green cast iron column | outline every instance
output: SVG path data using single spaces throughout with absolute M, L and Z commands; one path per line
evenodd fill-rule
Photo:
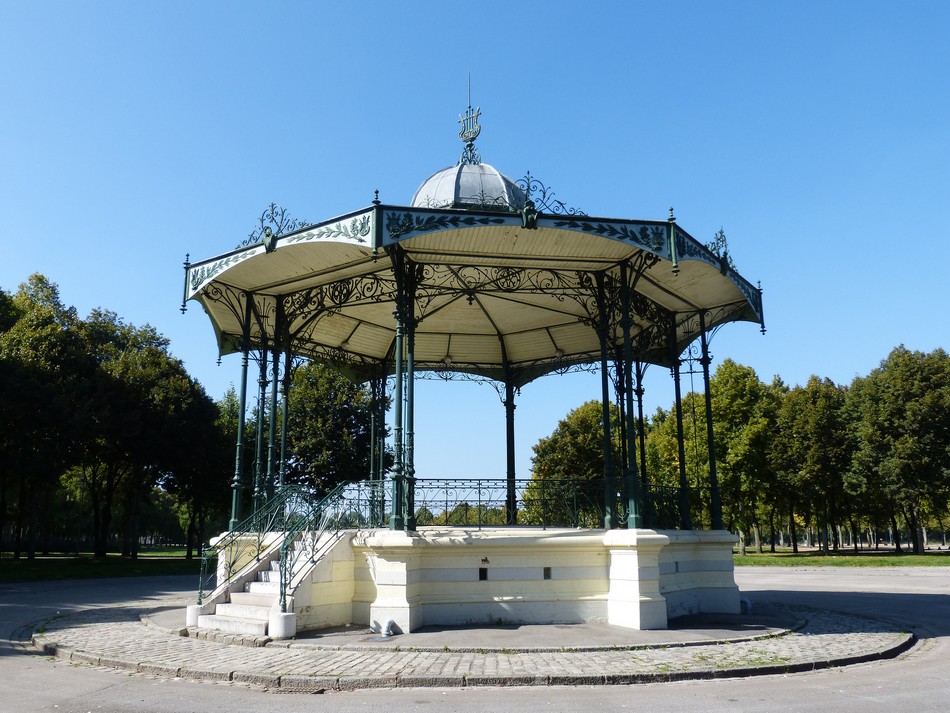
M 386 495 L 385 491 L 386 457 L 386 449 L 385 445 L 386 437 L 386 390 L 387 380 L 384 370 L 380 380 L 379 392 L 380 399 L 377 409 L 377 419 L 379 426 L 377 440 L 377 484 L 376 488 L 377 510 L 376 526 L 383 526 L 385 518 L 385 505 Z
M 284 371 L 282 383 L 281 423 L 280 458 L 278 477 L 278 490 L 283 490 L 285 483 L 286 475 L 287 453 L 288 424 L 289 416 L 289 398 L 292 385 L 291 376 L 292 356 L 289 346 L 289 339 L 287 349 L 284 354 L 285 358 Z
M 646 484 L 648 481 L 648 476 L 646 464 L 645 433 L 645 424 L 643 404 L 643 398 L 645 390 L 643 386 L 644 366 L 640 361 L 635 361 L 636 382 L 635 393 L 637 401 L 638 422 L 638 426 L 640 470 L 639 474 L 641 483 Z
M 505 383 L 506 440 L 506 521 L 508 525 L 517 525 L 516 468 L 515 463 L 515 435 L 514 414 L 515 410 L 514 395 L 515 388 L 509 378 Z
M 642 527 L 640 480 L 637 465 L 637 457 L 636 429 L 633 419 L 633 351 L 631 337 L 632 318 L 630 288 L 627 271 L 627 263 L 622 263 L 621 268 L 623 351 L 624 374 L 623 387 L 626 406 L 626 429 L 627 453 L 625 490 L 627 494 L 628 515 L 626 526 L 633 529 Z
M 278 346 L 275 340 L 274 348 L 271 357 L 271 385 L 270 406 L 268 418 L 267 474 L 266 474 L 265 491 L 268 499 L 273 496 L 276 476 L 276 464 L 277 456 L 276 452 L 277 406 L 280 367 Z
M 700 312 L 701 347 L 702 351 L 701 362 L 703 369 L 705 410 L 706 414 L 709 468 L 711 524 L 713 530 L 724 530 L 721 497 L 716 466 L 713 417 L 710 386 L 710 376 L 709 369 L 711 362 L 711 357 L 708 350 L 708 341 L 706 333 L 705 312 Z
M 247 378 L 248 380 L 249 358 L 247 344 L 245 340 L 242 357 L 241 382 L 239 396 L 238 423 L 237 425 L 236 444 L 235 469 L 234 479 L 232 485 L 232 505 L 231 518 L 229 524 L 229 530 L 233 531 L 240 521 L 242 492 L 243 486 L 243 457 L 246 414 Z
M 403 323 L 398 305 L 395 315 L 396 323 L 395 346 L 394 433 L 394 469 L 392 507 L 390 526 L 392 530 L 405 530 L 405 483 L 403 441 L 403 410 L 404 406 L 403 383 L 403 350 L 404 346 Z
M 650 485 L 646 461 L 645 434 L 645 424 L 643 398 L 644 394 L 643 379 L 645 367 L 638 359 L 634 366 L 636 378 L 636 385 L 634 389 L 637 402 L 637 422 L 639 446 L 639 483 L 641 498 L 641 527 L 652 527 L 655 519 L 654 512 L 655 507 Z
M 255 512 L 263 505 L 265 497 L 264 486 L 264 465 L 263 461 L 264 453 L 264 417 L 266 401 L 267 375 L 267 356 L 266 339 L 262 344 L 259 363 L 260 369 L 258 384 L 258 405 L 255 462 L 255 489 L 254 494 Z
M 615 522 L 615 496 L 614 471 L 610 417 L 610 401 L 608 353 L 607 343 L 608 333 L 608 322 L 606 293 L 603 273 L 597 273 L 596 277 L 597 289 L 597 300 L 599 315 L 599 325 L 598 332 L 600 340 L 601 360 L 603 437 L 604 469 L 604 529 L 613 529 Z
M 407 530 L 414 531 L 416 527 L 414 496 L 415 492 L 414 445 L 414 363 L 415 329 L 416 323 L 414 315 L 414 280 L 411 280 L 407 307 L 408 317 L 407 353 L 406 366 L 406 427 L 405 436 L 406 440 L 405 457 L 405 525 Z
M 680 377 L 680 362 L 676 347 L 676 321 L 674 316 L 672 321 L 671 342 L 670 348 L 674 360 L 672 370 L 674 382 L 679 468 L 679 493 L 680 527 L 684 530 L 692 530 L 690 509 L 689 488 L 686 469 L 685 442 Z

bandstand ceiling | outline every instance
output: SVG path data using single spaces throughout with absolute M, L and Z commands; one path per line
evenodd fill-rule
M 530 217 L 511 209 L 435 208 L 375 205 L 362 210 L 186 266 L 185 299 L 200 302 L 212 321 L 221 354 L 272 346 L 311 358 L 332 361 L 359 379 L 391 371 L 396 329 L 394 315 L 399 281 L 414 295 L 415 369 L 466 372 L 522 385 L 541 375 L 575 365 L 601 361 L 600 314 L 607 314 L 607 341 L 612 359 L 623 345 L 624 279 L 629 287 L 630 334 L 636 360 L 669 366 L 699 334 L 701 313 L 706 331 L 732 321 L 763 322 L 761 292 L 672 221 L 623 220 L 540 213 Z

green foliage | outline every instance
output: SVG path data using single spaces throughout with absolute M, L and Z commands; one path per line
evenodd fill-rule
M 369 477 L 370 463 L 372 417 L 371 413 L 372 399 L 368 388 L 353 383 L 340 373 L 327 365 L 310 362 L 299 367 L 294 373 L 289 406 L 289 416 L 287 425 L 289 460 L 287 468 L 287 481 L 298 483 L 309 483 L 322 492 L 327 492 L 339 483 L 359 481 Z
M 590 401 L 573 410 L 559 422 L 551 436 L 543 438 L 533 447 L 532 479 L 522 496 L 524 513 L 518 519 L 525 524 L 571 523 L 576 525 L 594 527 L 603 521 L 604 501 L 604 441 L 603 408 L 600 401 Z M 618 464 L 620 429 L 620 414 L 616 406 L 610 405 L 611 427 L 615 470 Z
M 950 502 L 950 360 L 942 348 L 926 354 L 898 347 L 868 377 L 858 378 L 847 388 L 813 375 L 805 385 L 789 389 L 777 376 L 768 384 L 761 381 L 752 369 L 727 359 L 719 365 L 711 380 L 711 388 L 717 472 L 727 528 L 740 532 L 758 534 L 787 531 L 795 542 L 801 527 L 818 534 L 820 547 L 838 550 L 845 530 L 856 547 L 858 537 L 870 542 L 903 529 L 911 533 L 915 551 L 922 551 L 924 527 L 944 531 Z M 573 507 L 579 489 L 556 483 L 557 478 L 583 477 L 592 485 L 602 471 L 600 403 L 591 401 L 568 414 L 551 436 L 541 439 L 535 447 L 533 479 L 523 495 L 526 513 L 540 520 L 542 509 L 561 509 L 561 517 L 586 507 Z M 682 399 L 685 462 L 694 524 L 709 526 L 709 468 L 703 395 L 689 392 Z M 654 486 L 679 487 L 680 454 L 675 407 L 670 410 L 658 409 L 645 426 L 645 481 Z M 593 486 L 587 496 L 591 511 L 602 510 L 602 497 Z
M 91 536 L 95 556 L 105 557 L 109 540 L 118 532 L 124 541 L 123 552 L 135 558 L 140 537 L 154 531 L 156 521 L 175 530 L 167 515 L 173 507 L 168 494 L 185 504 L 194 495 L 180 484 L 182 480 L 215 483 L 224 444 L 217 426 L 215 405 L 168 351 L 168 341 L 149 326 L 137 327 L 125 323 L 113 312 L 95 309 L 84 321 L 61 302 L 57 286 L 34 274 L 11 299 L 0 295 L 0 387 L 0 443 L 4 456 L 0 471 L 0 532 L 13 531 L 13 551 L 34 557 L 38 548 L 47 549 L 53 537 Z M 72 533 L 64 533 L 63 523 L 75 522 Z
M 856 379 L 850 392 L 848 404 L 853 418 L 853 432 L 857 445 L 849 474 L 849 487 L 855 492 L 874 499 L 893 519 L 899 512 L 910 524 L 913 532 L 919 532 L 922 513 L 935 504 L 945 505 L 950 484 L 950 358 L 942 348 L 927 354 L 898 346 L 868 377 Z M 921 551 L 922 544 L 917 536 L 913 541 L 915 553 Z
M 767 457 L 769 444 L 774 428 L 777 400 L 775 390 L 762 382 L 751 368 L 726 359 L 717 368 L 710 384 L 712 400 L 716 461 L 726 524 L 730 529 L 745 531 L 759 526 L 759 510 L 765 499 L 766 492 L 774 486 L 775 479 Z

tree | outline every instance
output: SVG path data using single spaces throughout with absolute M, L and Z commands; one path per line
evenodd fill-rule
M 775 433 L 769 451 L 770 462 L 776 473 L 776 485 L 790 521 L 790 527 L 794 528 L 796 513 L 808 517 L 814 516 L 820 533 L 831 529 L 835 550 L 838 546 L 836 526 L 845 518 L 851 521 L 852 532 L 856 530 L 852 510 L 848 507 L 843 476 L 851 461 L 853 447 L 845 406 L 846 390 L 831 381 L 812 375 L 804 387 L 796 387 L 782 397 L 778 408 Z M 797 548 L 797 542 L 793 533 L 793 546 Z M 827 537 L 822 544 L 827 552 Z
M 766 495 L 774 483 L 774 476 L 767 457 L 769 443 L 774 427 L 777 392 L 761 382 L 752 368 L 738 364 L 727 358 L 718 366 L 710 384 L 714 417 L 714 432 L 717 467 L 727 525 L 740 533 L 740 548 L 744 549 L 744 534 L 751 528 L 755 536 L 757 549 L 761 551 L 760 524 L 761 515 L 760 508 L 766 503 Z
M 950 358 L 942 348 L 929 353 L 908 350 L 902 345 L 895 348 L 881 364 L 866 377 L 855 380 L 849 393 L 849 407 L 854 415 L 857 446 L 849 473 L 849 486 L 854 492 L 872 494 L 889 513 L 895 531 L 898 516 L 904 519 L 911 533 L 914 553 L 922 552 L 921 515 L 930 502 L 945 503 L 950 477 Z
M 604 434 L 602 402 L 594 400 L 577 407 L 559 422 L 553 433 L 533 446 L 532 475 L 523 497 L 525 512 L 524 521 L 528 523 L 569 523 L 582 526 L 595 526 L 603 520 L 604 496 Z M 620 413 L 616 406 L 611 404 L 610 408 L 616 472 L 619 474 Z M 616 484 L 620 485 L 619 475 Z
M 681 520 L 679 514 L 680 460 L 675 403 L 669 412 L 659 407 L 650 422 L 646 437 L 647 475 L 650 486 L 645 492 L 654 494 L 652 503 L 644 506 L 649 512 L 657 527 L 678 527 Z M 711 514 L 705 506 L 709 504 L 709 456 L 704 396 L 699 393 L 691 392 L 682 397 L 685 467 L 690 491 L 691 520 L 695 527 L 711 523 Z
M 177 416 L 171 421 L 174 430 L 170 438 L 176 443 L 165 463 L 160 480 L 160 485 L 174 495 L 181 525 L 186 537 L 186 558 L 191 559 L 208 537 L 208 532 L 221 532 L 226 526 L 231 481 L 234 473 L 234 447 L 239 403 L 232 388 L 218 403 L 212 401 L 197 382 L 190 380 Z
M 369 389 L 362 385 L 355 384 L 330 366 L 316 362 L 307 362 L 295 370 L 291 387 L 287 428 L 289 454 L 286 472 L 287 482 L 306 483 L 325 493 L 340 483 L 357 482 L 369 477 L 370 467 L 372 412 L 372 398 Z
M 0 335 L 0 415 L 3 461 L 0 465 L 5 494 L 10 488 L 14 501 L 14 554 L 18 557 L 24 548 L 29 558 L 35 557 L 41 531 L 48 531 L 55 519 L 52 506 L 59 476 L 74 457 L 78 394 L 82 384 L 93 368 L 82 347 L 75 310 L 62 304 L 57 286 L 40 275 L 31 275 L 11 299 L 4 298 L 0 307 L 0 317 L 7 328 Z

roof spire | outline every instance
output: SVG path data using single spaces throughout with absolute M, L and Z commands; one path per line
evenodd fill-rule
M 479 135 L 481 128 L 478 123 L 478 119 L 480 115 L 480 108 L 477 108 L 473 111 L 471 103 L 471 78 L 469 72 L 468 83 L 468 106 L 467 111 L 464 116 L 460 114 L 459 121 L 462 127 L 459 133 L 459 138 L 466 143 L 458 164 L 471 164 L 476 165 L 480 163 L 480 156 L 474 146 L 474 140 Z

